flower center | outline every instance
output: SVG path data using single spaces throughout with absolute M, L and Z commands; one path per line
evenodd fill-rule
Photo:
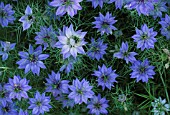
M 146 68 L 144 67 L 140 67 L 140 73 L 144 73 L 146 70 Z
M 125 57 L 129 55 L 129 52 L 124 52 L 123 54 Z
M 33 16 L 32 15 L 28 15 L 28 20 L 32 20 L 33 18 Z
M 73 36 L 72 39 L 74 39 L 75 43 L 77 43 L 81 40 L 76 36 Z
M 2 109 L 6 112 L 10 111 L 9 110 L 9 107 L 5 107 Z
M 98 102 L 95 104 L 94 105 L 96 109 L 100 109 L 101 108 L 101 104 Z
M 30 55 L 29 61 L 30 60 L 31 62 L 35 62 L 39 59 L 34 55 Z
M 71 1 L 69 0 L 63 0 L 64 4 L 64 5 L 69 6 L 71 3 Z
M 168 31 L 170 31 L 170 24 L 167 28 Z
M 6 17 L 6 13 L 2 10 L 0 13 L 0 16 L 3 17 L 1 18 Z
M 52 85 L 53 88 L 55 89 L 59 89 L 60 87 L 60 82 L 57 83 Z
M 109 22 L 103 21 L 102 28 L 107 28 L 109 24 L 107 23 Z
M 141 36 L 143 40 L 146 40 L 148 38 L 146 34 L 144 34 Z
M 41 102 L 39 101 L 37 101 L 36 105 L 39 106 L 41 106 Z
M 43 42 L 48 42 L 49 44 L 50 40 L 50 36 L 46 35 L 48 36 L 45 36 L 43 40 L 45 41 Z
M 83 94 L 83 91 L 80 89 L 79 90 L 78 88 L 77 93 L 81 95 Z
M 5 97 L 5 92 L 3 91 L 0 92 L 0 97 L 3 98 Z
M 21 87 L 19 85 L 15 84 L 14 83 L 15 90 L 14 88 L 15 92 L 17 92 L 21 91 Z
M 108 78 L 107 76 L 103 74 L 103 76 L 101 78 L 105 81 L 103 82 L 107 82 Z

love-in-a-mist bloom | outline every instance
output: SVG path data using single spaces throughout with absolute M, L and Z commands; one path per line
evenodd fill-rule
M 30 27 L 32 24 L 34 20 L 34 18 L 32 14 L 32 10 L 28 4 L 25 11 L 25 15 L 20 18 L 19 21 L 23 23 L 22 25 L 23 27 L 23 31 L 29 28 L 30 28 Z
M 160 23 L 162 27 L 161 30 L 161 34 L 166 37 L 167 40 L 170 40 L 170 16 L 166 14 L 164 19 L 163 17 L 159 23 L 159 25 Z
M 38 47 L 34 50 L 33 46 L 30 43 L 28 52 L 20 51 L 19 54 L 20 58 L 21 56 L 21 60 L 17 61 L 17 64 L 20 66 L 17 68 L 21 69 L 25 69 L 25 73 L 29 72 L 31 70 L 33 74 L 37 74 L 39 77 L 40 69 L 41 68 L 46 69 L 46 67 L 42 61 L 43 60 L 47 59 L 50 56 L 47 54 L 42 54 L 42 47 L 40 46 Z
M 93 97 L 87 105 L 87 108 L 90 109 L 89 113 L 92 114 L 98 115 L 103 114 L 108 114 L 108 111 L 105 109 L 109 107 L 108 103 L 108 99 L 107 101 L 105 97 L 101 98 L 101 96 L 99 93 L 98 96 L 93 96 Z
M 49 78 L 50 79 L 46 78 L 47 83 L 46 84 L 47 88 L 46 86 L 46 92 L 52 92 L 54 97 L 55 97 L 62 93 L 68 93 L 69 92 L 68 87 L 68 85 L 69 81 L 67 80 L 61 80 L 60 75 L 60 73 L 55 73 L 53 70 L 50 76 L 50 73 L 49 76 L 48 74 Z
M 37 92 L 35 94 L 34 98 L 30 98 L 29 101 L 30 107 L 29 105 L 28 109 L 32 109 L 32 114 L 36 115 L 43 114 L 46 112 L 48 112 L 50 108 L 51 108 L 53 107 L 49 104 L 50 102 L 50 97 L 49 96 L 45 96 L 45 93 L 40 94 L 37 90 Z
M 82 81 L 80 81 L 77 79 L 75 80 L 73 80 L 73 82 L 71 86 L 69 86 L 69 87 L 71 91 L 71 93 L 67 96 L 71 99 L 74 99 L 75 104 L 81 104 L 84 103 L 82 102 L 87 103 L 87 101 L 89 98 L 93 98 L 94 92 L 92 90 L 93 86 L 90 86 L 88 80 L 87 82 L 84 78 Z
M 66 13 L 72 17 L 77 14 L 77 11 L 82 9 L 81 5 L 80 7 L 80 2 L 82 2 L 82 0 L 54 0 L 48 4 L 51 6 L 56 7 L 57 7 L 56 15 L 62 16 Z
M 36 41 L 35 45 L 36 44 L 43 45 L 44 46 L 43 50 L 45 50 L 48 46 L 49 48 L 49 44 L 53 49 L 55 47 L 57 34 L 56 33 L 53 29 L 51 25 L 48 29 L 46 26 L 41 26 L 40 28 L 40 32 L 34 32 L 38 35 L 34 38 Z
M 12 43 L 12 45 L 10 42 L 6 42 L 0 41 L 1 44 L 0 49 L 0 57 L 2 54 L 2 61 L 4 61 L 8 59 L 8 57 L 9 51 L 14 50 L 16 43 Z
M 99 13 L 99 17 L 95 17 L 95 19 L 96 21 L 91 23 L 95 24 L 96 25 L 92 28 L 97 28 L 98 30 L 101 34 L 102 36 L 105 32 L 107 35 L 112 34 L 113 29 L 114 30 L 116 30 L 118 29 L 114 26 L 112 25 L 118 21 L 113 19 L 115 19 L 115 17 L 112 17 L 112 13 L 111 15 L 108 11 L 105 16 L 103 14 Z
M 116 80 L 117 75 L 118 76 L 115 72 L 115 70 L 112 70 L 112 67 L 107 68 L 103 63 L 102 67 L 98 66 L 98 69 L 100 70 L 94 71 L 94 74 L 91 74 L 99 78 L 97 79 L 98 83 L 98 86 L 102 86 L 102 90 L 104 90 L 105 88 L 109 88 L 107 89 L 111 90 L 111 87 L 115 86 L 113 84 L 114 82 L 118 82 Z
M 145 15 L 149 15 L 150 11 L 153 10 L 154 10 L 154 8 L 153 1 L 151 0 L 130 0 L 127 6 L 128 8 L 132 9 L 136 9 L 139 15 L 144 14 Z
M 9 97 L 9 92 L 5 89 L 4 85 L 6 84 L 4 83 L 0 83 L 0 103 L 3 103 L 7 102 L 7 101 L 12 103 L 12 101 Z
M 92 2 L 92 5 L 95 9 L 98 5 L 102 8 L 104 3 L 108 3 L 108 0 L 87 0 L 88 2 Z
M 170 112 L 170 104 L 167 103 L 166 105 L 166 99 L 162 99 L 160 96 L 159 98 L 155 98 L 154 102 L 151 102 L 151 104 L 153 108 L 153 109 L 150 111 L 154 113 L 154 115 L 166 115 L 165 112 L 168 112 L 166 113 Z
M 9 4 L 5 5 L 2 1 L 0 4 L 0 23 L 2 27 L 7 27 L 10 22 L 12 25 L 15 19 L 15 17 L 13 16 L 15 12 L 16 11 L 12 10 L 12 6 Z
M 134 62 L 131 67 L 130 67 L 133 72 L 130 74 L 132 76 L 129 78 L 136 78 L 136 82 L 140 82 L 138 81 L 142 80 L 142 82 L 148 82 L 149 77 L 150 78 L 153 78 L 153 75 L 155 75 L 154 69 L 155 67 L 150 65 L 148 59 L 145 59 L 143 62 L 139 60 L 139 61 Z
M 135 52 L 129 52 L 128 49 L 129 45 L 128 47 L 128 42 L 124 42 L 126 43 L 122 42 L 122 45 L 120 49 L 120 52 L 113 53 L 115 54 L 112 56 L 119 58 L 120 59 L 124 59 L 126 62 L 127 63 L 131 62 L 132 63 L 136 61 L 136 58 L 134 56 L 138 54 Z
M 59 30 L 60 35 L 58 36 L 58 40 L 60 40 L 56 43 L 56 47 L 59 48 L 63 49 L 62 50 L 61 53 L 63 54 L 63 58 L 65 59 L 71 57 L 69 56 L 73 56 L 76 60 L 77 54 L 77 53 L 84 54 L 85 54 L 85 52 L 83 48 L 83 47 L 87 42 L 84 41 L 84 38 L 87 32 L 81 32 L 81 30 L 75 31 L 74 32 L 73 26 L 71 23 L 70 27 L 65 27 L 64 25 L 63 30 L 64 31 Z
M 103 43 L 103 40 L 99 38 L 96 40 L 93 38 L 91 40 L 91 44 L 89 44 L 89 51 L 88 49 L 87 54 L 90 58 L 95 59 L 99 60 L 98 61 L 103 58 L 103 55 L 106 54 L 105 50 L 106 50 L 108 46 L 107 45 L 106 43 Z
M 9 83 L 7 83 L 4 87 L 9 93 L 9 97 L 10 99 L 14 99 L 18 98 L 16 99 L 21 100 L 22 96 L 24 98 L 28 98 L 27 91 L 29 91 L 31 88 L 32 87 L 28 85 L 29 81 L 25 78 L 21 79 L 20 76 L 14 76 L 14 77 L 13 79 L 9 78 Z
M 18 115 L 15 103 L 11 102 L 7 102 L 9 101 L 0 103 L 0 115 Z
M 162 18 L 162 12 L 167 12 L 168 7 L 166 6 L 166 2 L 165 2 L 161 0 L 155 0 L 153 1 L 154 9 L 155 10 L 151 10 L 149 14 L 150 15 L 154 17 L 154 19 L 158 17 Z
M 149 27 L 145 24 L 141 26 L 141 30 L 140 31 L 137 27 L 136 30 L 136 34 L 131 37 L 134 39 L 134 42 L 137 42 L 137 48 L 141 48 L 142 52 L 145 48 L 146 49 L 154 48 L 154 43 L 157 42 L 156 38 L 155 37 L 157 34 L 157 32 L 152 29 L 154 28 L 147 28 Z

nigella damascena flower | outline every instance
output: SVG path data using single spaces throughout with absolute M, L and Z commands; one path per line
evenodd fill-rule
M 102 67 L 98 66 L 99 71 L 98 69 L 98 71 L 94 71 L 94 74 L 91 74 L 99 78 L 97 79 L 98 83 L 98 86 L 102 86 L 102 90 L 106 89 L 104 88 L 107 87 L 110 91 L 112 86 L 114 87 L 113 83 L 116 82 L 117 82 L 116 79 L 117 75 L 118 76 L 115 72 L 115 70 L 112 70 L 112 67 L 107 68 L 103 63 Z
M 48 29 L 46 26 L 41 26 L 40 28 L 40 32 L 34 32 L 38 35 L 34 38 L 36 40 L 36 44 L 44 45 L 43 51 L 44 50 L 48 47 L 49 47 L 49 43 L 51 47 L 54 48 L 56 43 L 56 37 L 57 37 L 56 33 L 53 29 L 51 25 Z
M 50 76 L 50 73 L 49 76 L 48 74 L 49 78 L 50 79 L 46 78 L 47 83 L 46 84 L 47 88 L 46 86 L 46 92 L 52 92 L 54 97 L 55 97 L 62 93 L 68 93 L 69 92 L 68 87 L 68 85 L 69 81 L 67 80 L 61 80 L 60 75 L 60 73 L 55 73 L 53 70 Z
M 68 98 L 68 94 L 71 92 L 67 93 L 58 94 L 60 95 L 56 97 L 57 98 L 54 98 L 62 103 L 62 107 L 65 108 L 66 107 L 67 108 L 71 107 L 72 109 L 74 107 L 75 103 L 73 99 Z
M 70 74 L 70 71 L 74 69 L 74 65 L 77 61 L 77 59 L 71 58 L 71 57 L 64 60 L 64 64 L 61 66 L 60 71 L 63 71 L 68 74 L 69 72 Z
M 7 101 L 12 103 L 12 101 L 9 97 L 9 92 L 5 89 L 4 84 L 5 83 L 0 83 L 0 103 L 5 103 Z
M 98 61 L 103 58 L 103 55 L 107 53 L 105 51 L 107 48 L 107 44 L 104 44 L 102 39 L 98 38 L 95 42 L 95 40 L 93 37 L 91 40 L 91 44 L 89 44 L 89 49 L 87 53 L 88 56 L 93 59 L 97 59 Z
M 155 0 L 154 2 L 153 0 L 154 10 L 151 10 L 149 15 L 153 16 L 155 20 L 157 17 L 162 17 L 162 12 L 167 12 L 167 8 L 168 9 L 166 5 L 166 2 L 164 2 L 161 0 Z
M 122 42 L 122 45 L 120 49 L 120 52 L 114 53 L 114 57 L 116 57 L 120 59 L 124 59 L 128 65 L 129 61 L 130 62 L 132 63 L 136 61 L 136 58 L 134 56 L 138 54 L 135 52 L 129 52 L 128 49 L 128 42 L 124 42 L 126 43 Z
M 162 27 L 161 30 L 161 34 L 166 37 L 167 40 L 170 40 L 170 16 L 166 14 L 164 19 L 163 17 L 159 23 L 159 25 L 160 23 Z
M 92 2 L 92 5 L 95 9 L 98 5 L 102 8 L 104 3 L 108 3 L 108 0 L 87 0 L 88 2 Z
M 16 63 L 20 66 L 17 68 L 21 69 L 25 69 L 25 73 L 29 72 L 31 70 L 33 74 L 37 74 L 39 77 L 40 69 L 41 68 L 46 69 L 46 67 L 42 61 L 43 60 L 47 59 L 50 56 L 47 54 L 42 54 L 42 47 L 40 46 L 38 47 L 34 50 L 32 45 L 30 43 L 29 47 L 29 51 L 28 52 L 20 51 L 19 54 L 20 58 L 21 56 L 21 60 L 20 60 Z
M 27 78 L 21 79 L 20 76 L 14 76 L 14 79 L 9 78 L 9 83 L 5 84 L 4 88 L 9 92 L 9 97 L 10 99 L 14 99 L 18 98 L 16 99 L 21 100 L 22 96 L 24 98 L 28 98 L 27 91 L 29 91 L 31 88 L 32 87 L 28 85 L 29 81 L 30 80 L 25 79 Z
M 5 42 L 1 41 L 1 47 L 0 45 L 1 50 L 0 51 L 0 55 L 2 55 L 2 61 L 3 61 L 7 60 L 9 51 L 14 50 L 16 43 L 12 43 L 12 44 L 9 42 Z
M 94 92 L 92 90 L 93 86 L 90 86 L 88 80 L 87 82 L 84 78 L 82 81 L 80 81 L 78 79 L 74 80 L 73 81 L 73 82 L 71 86 L 68 87 L 70 88 L 71 92 L 68 96 L 70 99 L 74 99 L 75 104 L 81 104 L 84 103 L 82 102 L 87 103 L 88 98 L 93 98 Z
M 42 94 L 42 95 L 37 91 L 35 94 L 34 98 L 30 98 L 29 101 L 30 107 L 29 105 L 28 109 L 33 109 L 32 112 L 32 114 L 36 115 L 43 114 L 46 112 L 48 112 L 50 108 L 51 108 L 53 107 L 49 104 L 50 102 L 50 97 L 45 96 L 45 93 Z
M 12 10 L 12 6 L 10 4 L 4 5 L 4 4 L 2 1 L 0 4 L 0 23 L 2 27 L 7 27 L 9 23 L 13 24 L 13 22 L 15 19 L 15 17 L 13 16 L 15 12 L 16 11 Z
M 0 103 L 0 115 L 18 115 L 15 103 L 7 102 L 4 102 Z
M 63 30 L 64 31 L 59 30 L 60 35 L 58 36 L 58 40 L 60 40 L 56 43 L 56 47 L 58 48 L 62 48 L 62 52 L 61 53 L 63 54 L 63 58 L 65 59 L 71 57 L 69 56 L 73 56 L 76 60 L 77 54 L 77 53 L 84 54 L 85 54 L 85 52 L 83 48 L 83 47 L 87 42 L 84 41 L 84 36 L 85 36 L 87 32 L 81 32 L 81 30 L 75 31 L 74 32 L 73 26 L 71 23 L 70 27 L 65 27 L 64 25 Z
M 108 34 L 112 34 L 112 30 L 116 30 L 118 29 L 114 26 L 112 25 L 117 22 L 117 20 L 113 20 L 116 18 L 111 16 L 113 15 L 111 14 L 108 12 L 107 12 L 105 17 L 103 14 L 99 13 L 99 17 L 95 17 L 95 19 L 96 21 L 91 23 L 95 24 L 96 25 L 92 28 L 97 28 L 100 33 L 101 31 L 101 35 L 103 35 L 105 32 L 108 36 Z
M 170 104 L 166 104 L 166 99 L 161 100 L 163 99 L 160 97 L 159 98 L 155 98 L 154 102 L 151 102 L 151 104 L 153 108 L 153 109 L 150 111 L 154 113 L 154 115 L 165 115 L 165 111 L 166 112 L 168 113 L 170 110 Z
M 32 24 L 34 20 L 34 18 L 32 14 L 32 10 L 28 4 L 25 11 L 25 15 L 20 18 L 19 21 L 23 23 L 22 25 L 23 27 L 23 31 L 29 28 L 30 28 L 30 27 Z
M 142 52 L 145 48 L 147 49 L 154 48 L 154 43 L 157 42 L 156 38 L 155 37 L 157 34 L 158 33 L 154 31 L 153 28 L 151 28 L 149 29 L 146 24 L 145 24 L 141 26 L 141 30 L 140 31 L 137 27 L 136 30 L 136 34 L 131 37 L 134 39 L 134 42 L 137 42 L 137 48 L 141 48 Z
M 81 0 L 54 0 L 48 4 L 51 6 L 56 7 L 57 7 L 56 15 L 62 16 L 66 13 L 72 17 L 77 14 L 77 11 L 82 9 L 82 8 L 79 3 L 83 1 Z
M 26 109 L 24 112 L 21 108 L 18 114 L 19 115 L 29 115 Z
M 148 59 L 145 59 L 143 62 L 139 60 L 139 61 L 134 62 L 131 67 L 130 67 L 133 72 L 129 75 L 131 75 L 131 78 L 136 78 L 136 80 L 138 83 L 141 79 L 142 81 L 143 82 L 148 82 L 149 77 L 150 78 L 153 78 L 153 75 L 155 75 L 154 68 L 154 66 L 150 66 L 149 63 Z
M 149 12 L 152 10 L 154 10 L 153 1 L 154 0 L 130 0 L 130 2 L 129 2 L 127 7 L 129 7 L 131 9 L 136 9 L 139 15 L 144 14 L 145 15 L 149 15 Z
M 98 96 L 93 96 L 93 97 L 87 105 L 87 108 L 90 109 L 89 113 L 92 114 L 98 115 L 103 114 L 108 114 L 108 111 L 105 109 L 109 107 L 108 103 L 108 99 L 107 101 L 105 97 L 101 98 L 101 96 L 99 93 Z

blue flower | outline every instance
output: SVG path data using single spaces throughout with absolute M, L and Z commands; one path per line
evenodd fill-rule
M 64 60 L 64 65 L 61 66 L 60 71 L 63 71 L 68 74 L 69 72 L 70 74 L 70 71 L 74 69 L 74 63 L 78 62 L 77 61 L 77 59 L 71 58 L 71 57 Z
M 43 60 L 47 59 L 50 56 L 47 54 L 42 54 L 42 47 L 40 46 L 35 49 L 35 51 L 32 46 L 33 45 L 29 45 L 29 50 L 28 52 L 20 51 L 19 54 L 20 58 L 21 56 L 21 60 L 16 63 L 20 66 L 17 68 L 21 69 L 25 69 L 25 73 L 29 72 L 31 70 L 33 74 L 37 74 L 39 77 L 40 69 L 41 68 L 46 69 L 46 67 L 42 61 Z
M 7 27 L 9 23 L 13 24 L 13 22 L 15 19 L 15 17 L 13 16 L 15 12 L 16 11 L 12 10 L 12 6 L 10 4 L 4 5 L 4 4 L 2 1 L 0 4 L 0 23 L 2 27 Z
M 56 33 L 53 29 L 51 25 L 48 29 L 46 26 L 41 26 L 40 28 L 40 32 L 36 32 L 37 36 L 34 38 L 36 41 L 35 45 L 36 44 L 44 45 L 43 51 L 44 50 L 48 47 L 49 47 L 49 43 L 51 47 L 54 48 L 56 43 L 56 37 L 57 37 Z
M 73 56 L 76 60 L 77 54 L 77 53 L 84 54 L 85 54 L 85 52 L 83 48 L 83 46 L 87 43 L 84 40 L 84 38 L 87 32 L 81 32 L 81 30 L 75 31 L 74 32 L 73 26 L 71 23 L 70 27 L 65 27 L 64 25 L 63 30 L 64 31 L 59 30 L 60 35 L 58 36 L 58 40 L 60 40 L 56 43 L 56 47 L 58 48 L 62 48 L 62 52 L 61 53 L 63 54 L 63 58 L 65 59 L 71 57 L 69 56 Z
M 167 8 L 168 9 L 166 5 L 166 2 L 164 2 L 161 0 L 155 0 L 157 1 L 153 1 L 154 6 L 154 10 L 152 10 L 150 11 L 150 15 L 154 17 L 154 19 L 158 17 L 162 18 L 160 17 L 162 17 L 162 12 L 167 12 Z
M 161 34 L 166 37 L 167 40 L 170 40 L 170 16 L 166 14 L 164 19 L 163 17 L 159 23 L 159 25 L 160 23 L 162 27 L 161 30 Z
M 91 39 L 91 44 L 89 45 L 89 49 L 87 53 L 88 56 L 93 59 L 97 59 L 98 61 L 103 58 L 103 55 L 107 53 L 105 51 L 107 48 L 107 44 L 105 44 L 104 45 L 103 40 L 99 39 L 101 38 L 97 39 L 97 41 L 94 40 L 94 38 Z
M 6 101 L 8 102 L 1 102 L 0 105 L 0 115 L 18 115 L 16 108 L 16 107 L 15 103 L 13 103 Z
M 90 86 L 88 80 L 87 82 L 84 78 L 82 81 L 80 81 L 77 79 L 75 80 L 73 80 L 73 84 L 70 86 L 69 87 L 71 91 L 71 93 L 67 96 L 71 99 L 74 99 L 75 104 L 81 104 L 84 103 L 82 102 L 87 103 L 88 98 L 93 98 L 94 92 L 92 90 L 93 86 Z
M 136 78 L 136 80 L 138 83 L 141 79 L 142 81 L 143 82 L 148 82 L 149 77 L 150 78 L 153 78 L 153 75 L 155 75 L 155 73 L 153 69 L 154 69 L 154 66 L 150 66 L 149 63 L 149 62 L 146 58 L 143 62 L 139 61 L 134 62 L 131 67 L 130 67 L 133 72 L 129 75 L 131 75 L 131 78 Z
M 128 52 L 128 42 L 124 42 L 126 43 L 122 42 L 122 45 L 120 49 L 120 52 L 114 53 L 114 57 L 116 57 L 120 59 L 124 59 L 128 65 L 129 61 L 132 63 L 136 61 L 136 58 L 134 56 L 138 54 L 134 52 Z
M 32 10 L 28 4 L 27 7 L 25 11 L 25 15 L 20 18 L 19 21 L 23 23 L 22 25 L 23 27 L 23 31 L 29 28 L 30 28 L 30 27 L 34 20 L 34 17 L 32 15 Z
M 77 11 L 82 9 L 82 7 L 81 7 L 79 2 L 82 2 L 82 0 L 54 0 L 48 4 L 51 6 L 56 7 L 57 7 L 56 15 L 62 16 L 66 13 L 72 17 L 77 14 Z
M 14 79 L 9 78 L 9 83 L 5 84 L 4 88 L 9 92 L 9 97 L 10 99 L 14 99 L 16 98 L 20 101 L 22 97 L 24 98 L 28 98 L 27 91 L 31 89 L 31 86 L 28 85 L 29 81 L 28 82 L 26 78 L 22 79 L 21 80 L 20 76 L 14 76 Z
M 51 108 L 53 107 L 49 104 L 50 102 L 50 97 L 46 97 L 44 92 L 42 95 L 37 91 L 35 94 L 34 98 L 30 98 L 29 101 L 30 107 L 29 105 L 28 109 L 33 109 L 32 112 L 32 114 L 36 115 L 43 114 L 45 113 L 43 112 L 48 112 L 50 108 Z
M 141 48 L 142 52 L 145 48 L 147 49 L 154 48 L 154 43 L 157 42 L 156 38 L 155 37 L 157 34 L 157 32 L 153 31 L 153 28 L 151 28 L 149 29 L 146 24 L 145 24 L 141 26 L 141 30 L 140 31 L 137 27 L 136 30 L 136 34 L 131 37 L 134 39 L 134 42 L 137 42 L 137 48 Z
M 152 0 L 130 0 L 127 6 L 128 7 L 131 9 L 136 9 L 139 15 L 144 14 L 145 15 L 149 15 L 149 12 L 152 10 L 154 10 L 154 6 L 152 2 Z
M 2 54 L 2 61 L 3 61 L 7 60 L 9 51 L 14 50 L 16 43 L 12 43 L 12 44 L 9 42 L 5 42 L 1 41 L 1 45 L 0 49 L 1 47 L 0 54 L 1 56 Z
M 106 86 L 110 91 L 111 89 L 111 87 L 115 85 L 113 85 L 114 82 L 118 82 L 116 80 L 117 75 L 118 76 L 115 72 L 115 70 L 112 70 L 112 67 L 107 68 L 103 63 L 103 66 L 102 67 L 98 66 L 99 71 L 98 69 L 98 71 L 94 71 L 94 74 L 91 75 L 93 75 L 99 78 L 98 79 L 97 82 L 98 80 L 98 86 L 102 86 L 102 90 L 104 90 Z
M 112 25 L 118 21 L 113 19 L 116 17 L 112 17 L 112 13 L 111 15 L 109 12 L 107 12 L 105 17 L 103 14 L 99 13 L 99 17 L 95 17 L 95 19 L 96 21 L 91 23 L 95 24 L 96 25 L 92 28 L 97 28 L 100 33 L 101 31 L 101 35 L 103 35 L 105 32 L 108 36 L 108 34 L 112 34 L 112 30 L 116 30 L 118 29 L 114 26 Z
M 69 92 L 68 88 L 69 84 L 68 86 L 69 81 L 67 80 L 61 80 L 60 77 L 60 73 L 58 73 L 56 74 L 53 70 L 51 74 L 52 75 L 47 75 L 49 76 L 49 80 L 47 77 L 46 79 L 47 83 L 46 84 L 47 88 L 46 86 L 46 92 L 52 92 L 54 97 L 55 97 L 62 93 L 68 93 Z
M 107 101 L 105 97 L 103 98 L 102 99 L 100 94 L 97 95 L 99 96 L 93 96 L 93 97 L 87 105 L 87 108 L 90 109 L 89 113 L 92 114 L 98 115 L 103 114 L 108 114 L 108 111 L 105 109 L 109 107 L 108 103 L 108 99 Z
M 0 103 L 6 103 L 7 101 L 12 103 L 12 101 L 9 97 L 9 92 L 5 89 L 4 84 L 5 83 L 0 83 Z

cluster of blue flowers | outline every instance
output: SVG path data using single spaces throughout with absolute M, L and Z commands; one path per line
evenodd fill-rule
M 45 26 L 40 26 L 40 31 L 35 33 L 36 35 L 34 39 L 37 46 L 35 49 L 32 44 L 29 44 L 28 51 L 19 51 L 18 54 L 20 58 L 16 63 L 18 65 L 18 69 L 24 69 L 24 73 L 32 72 L 35 75 L 40 76 L 40 69 L 46 69 L 45 61 L 50 58 L 51 55 L 44 53 L 49 47 L 55 49 L 61 49 L 61 53 L 65 64 L 61 66 L 60 70 L 56 73 L 53 71 L 49 74 L 49 78 L 46 78 L 46 88 L 45 92 L 41 94 L 39 91 L 36 91 L 34 97 L 32 98 L 27 94 L 32 88 L 29 84 L 29 80 L 22 78 L 18 75 L 13 77 L 13 79 L 9 78 L 8 83 L 0 83 L 0 115 L 28 115 L 28 110 L 23 110 L 17 107 L 15 100 L 16 99 L 20 101 L 29 99 L 29 105 L 28 109 L 32 110 L 32 114 L 38 115 L 47 112 L 52 108 L 50 96 L 46 96 L 46 92 L 50 92 L 54 98 L 62 103 L 64 107 L 72 107 L 76 104 L 80 104 L 84 103 L 86 104 L 90 114 L 108 114 L 107 108 L 109 107 L 107 99 L 99 94 L 95 95 L 93 87 L 88 80 L 84 79 L 80 80 L 77 78 L 72 81 L 67 80 L 63 80 L 60 74 L 63 71 L 68 74 L 74 69 L 74 64 L 77 62 L 79 55 L 87 55 L 90 59 L 99 61 L 101 59 L 106 55 L 106 49 L 108 48 L 108 44 L 101 38 L 96 39 L 92 37 L 90 44 L 86 41 L 85 37 L 88 32 L 84 32 L 81 30 L 75 30 L 73 24 L 69 26 L 63 26 L 63 28 L 55 31 L 51 24 L 49 27 Z M 161 33 L 168 41 L 170 38 L 170 17 L 167 13 L 164 19 L 162 12 L 167 12 L 166 2 L 162 2 L 161 0 L 87 0 L 87 2 L 92 2 L 92 5 L 95 9 L 99 5 L 101 9 L 104 4 L 110 4 L 115 3 L 116 9 L 122 9 L 123 6 L 129 10 L 135 9 L 139 15 L 151 16 L 155 19 L 159 17 L 161 18 L 159 22 Z M 113 58 L 116 58 L 125 60 L 127 64 L 131 64 L 130 70 L 131 68 L 130 78 L 135 78 L 137 83 L 138 81 L 146 82 L 156 74 L 154 71 L 154 66 L 150 65 L 148 59 L 143 60 L 138 60 L 136 57 L 138 53 L 130 51 L 127 40 L 121 44 L 120 50 L 113 54 Z M 149 28 L 147 24 L 144 23 L 140 29 L 136 28 L 136 34 L 131 37 L 137 45 L 137 48 L 142 50 L 154 48 L 154 45 L 157 41 L 156 37 L 158 32 L 154 31 L 153 27 Z M 95 76 L 99 88 L 101 85 L 103 91 L 107 89 L 111 90 L 111 88 L 115 86 L 113 84 L 119 82 L 115 79 L 119 76 L 112 68 L 112 66 L 108 67 L 104 63 L 102 66 L 98 65 L 98 70 L 94 70 L 93 76 Z M 99 17 L 94 17 L 95 21 L 91 22 L 100 34 L 101 36 L 106 35 L 111 35 L 114 31 L 120 29 L 114 25 L 120 20 L 115 20 L 116 17 L 112 16 L 112 13 L 106 12 L 106 14 L 99 13 Z M 48 4 L 51 6 L 56 7 L 56 15 L 60 17 L 64 16 L 67 13 L 72 19 L 82 8 L 80 4 L 83 0 L 54 0 Z M 0 4 L 0 23 L 2 27 L 6 27 L 17 19 L 13 16 L 15 12 L 10 4 L 5 5 L 2 1 Z M 28 30 L 35 21 L 34 12 L 28 4 L 25 11 L 25 15 L 18 20 L 22 23 L 23 31 Z M 15 49 L 16 43 L 12 43 L 3 41 L 0 41 L 0 56 L 2 56 L 2 61 L 7 60 L 11 51 Z M 88 50 L 86 53 L 84 47 L 86 45 L 88 46 Z

